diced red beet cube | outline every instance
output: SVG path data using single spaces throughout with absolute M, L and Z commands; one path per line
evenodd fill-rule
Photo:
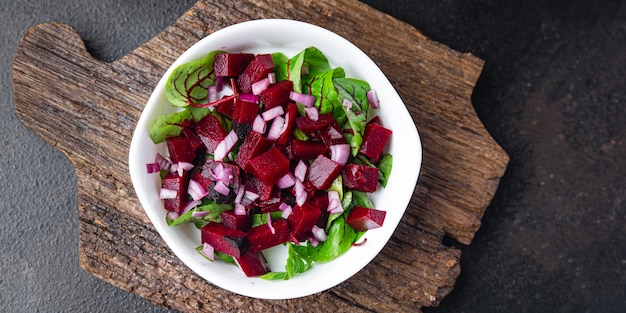
M 275 184 L 279 179 L 289 172 L 289 161 L 275 146 L 265 152 L 251 159 L 248 164 L 250 169 L 250 173 L 257 177 L 260 181 L 266 184 L 271 185 Z
M 208 115 L 197 122 L 195 127 L 196 133 L 200 138 L 206 147 L 206 148 L 209 153 L 213 153 L 218 144 L 227 136 L 227 132 L 217 117 L 212 114 L 208 114 Z
M 239 149 L 236 161 L 237 164 L 247 172 L 250 170 L 248 166 L 249 160 L 255 157 L 268 150 L 272 145 L 272 141 L 268 139 L 261 134 L 255 131 L 251 131 L 245 139 Z
M 346 144 L 347 142 L 340 127 L 336 121 L 333 121 L 331 124 L 323 128 L 318 131 L 317 135 L 324 143 L 328 147 L 338 144 Z
M 247 250 L 250 245 L 246 233 L 242 231 L 227 227 L 220 223 L 210 222 L 201 229 L 201 235 L 202 243 L 209 243 L 215 250 L 232 256 L 238 259 Z
M 189 139 L 184 136 L 180 135 L 179 136 L 167 138 L 166 143 L 171 161 L 174 163 L 183 162 L 192 163 L 196 156 L 194 149 Z
M 283 106 L 287 105 L 290 101 L 289 97 L 292 90 L 293 92 L 293 82 L 290 80 L 284 80 L 270 86 L 259 94 L 262 103 L 265 111 L 278 106 Z
M 322 142 L 310 141 L 312 140 L 305 141 L 297 140 L 293 140 L 290 145 L 291 149 L 291 156 L 297 160 L 302 159 L 306 160 L 310 159 L 314 159 L 321 155 L 326 154 L 327 150 L 327 146 Z
M 242 124 L 247 124 L 252 125 L 255 119 L 259 112 L 259 105 L 255 103 L 239 99 L 237 99 L 234 104 L 233 113 L 233 121 Z
M 359 150 L 359 152 L 365 156 L 373 162 L 377 162 L 380 158 L 384 148 L 387 143 L 392 135 L 392 131 L 378 124 L 374 123 L 369 123 L 366 127 L 364 132 L 363 141 Z
M 307 194 L 307 198 L 309 198 L 313 197 L 318 190 L 313 184 L 311 181 L 307 180 L 303 183 L 304 188 L 304 192 Z M 291 188 L 291 194 L 295 196 L 295 188 Z
M 369 121 L 367 122 L 370 124 L 377 124 L 382 126 L 382 121 L 381 121 L 379 116 L 377 115 L 375 116 Z
M 240 93 L 251 93 L 252 88 L 251 87 L 254 83 L 266 77 L 271 72 L 274 70 L 274 64 L 272 58 L 270 54 L 257 54 L 250 62 L 245 69 L 239 76 L 237 80 L 237 84 Z
M 254 57 L 254 54 L 244 53 L 228 53 L 224 54 L 215 54 L 214 69 L 215 75 L 218 76 L 235 77 L 240 75 L 251 61 Z
M 310 134 L 323 128 L 331 124 L 334 120 L 334 119 L 331 113 L 326 113 L 322 114 L 319 114 L 318 120 L 314 121 L 307 116 L 301 116 L 296 118 L 296 124 L 299 129 L 306 134 Z
M 233 114 L 235 99 L 236 98 L 232 98 L 232 99 L 225 101 L 222 102 L 216 106 L 216 111 L 230 118 L 232 118 Z M 226 96 L 222 97 L 225 98 Z
M 272 200 L 276 199 L 271 197 L 270 202 L 267 202 L 263 204 L 259 204 L 259 207 L 262 213 L 268 213 L 275 212 L 280 210 L 280 206 L 281 202 L 280 203 L 280 198 L 278 198 L 278 201 L 271 201 Z
M 299 241 L 304 241 L 311 235 L 311 231 L 312 227 L 316 224 L 318 220 L 321 215 L 321 210 L 312 201 L 307 201 L 301 206 L 297 205 L 293 208 L 292 212 L 288 217 L 289 228 L 293 236 Z
M 286 220 L 282 219 L 272 220 L 272 227 L 271 229 L 268 224 L 264 224 L 251 228 L 248 232 L 248 239 L 250 243 L 250 250 L 257 252 L 288 242 L 291 238 L 288 223 Z M 275 230 L 272 232 L 272 228 Z
M 191 144 L 193 149 L 196 153 L 200 153 L 201 152 L 206 148 L 204 144 L 200 138 L 192 128 L 188 127 L 184 127 L 181 132 L 182 135 L 189 140 L 190 144 Z
M 298 115 L 298 110 L 297 105 L 293 103 L 289 103 L 287 106 L 285 116 L 285 123 L 287 124 L 286 128 L 284 132 L 275 142 L 279 145 L 286 145 L 296 125 L 296 119 Z
M 375 192 L 377 188 L 379 169 L 371 166 L 356 164 L 347 164 L 344 168 L 342 173 L 343 183 L 345 187 L 349 189 L 353 189 L 365 192 Z
M 251 226 L 252 221 L 251 219 L 251 215 L 247 214 L 243 215 L 239 215 L 235 214 L 234 210 L 229 210 L 221 213 L 222 223 L 227 227 L 234 229 L 240 230 L 246 232 Z
M 342 166 L 336 163 L 323 155 L 319 155 L 309 167 L 308 172 L 308 180 L 319 190 L 324 190 L 330 187 L 335 178 L 341 173 Z
M 167 199 L 163 199 L 164 208 L 168 211 L 179 213 L 181 213 L 184 207 L 187 196 L 188 181 L 189 177 L 188 172 L 184 171 L 182 176 L 180 176 L 176 173 L 168 172 L 165 176 L 161 181 L 161 187 L 170 190 L 174 190 L 178 193 L 175 198 Z
M 378 210 L 371 208 L 367 208 L 360 206 L 355 206 L 346 220 L 346 224 L 347 223 L 358 231 L 366 231 L 371 229 L 378 228 L 382 226 L 386 215 L 385 211 Z
M 259 201 L 265 201 L 271 199 L 274 188 L 274 184 L 266 184 L 257 179 L 254 175 L 247 175 L 245 181 L 245 190 L 252 192 L 259 195 Z
M 251 250 L 247 250 L 240 258 L 235 258 L 235 260 L 238 265 L 242 270 L 247 277 L 255 277 L 263 275 L 269 272 L 270 269 L 264 256 L 261 252 L 255 252 Z

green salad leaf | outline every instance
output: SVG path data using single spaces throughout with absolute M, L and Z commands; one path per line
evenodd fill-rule
M 379 175 L 378 179 L 382 186 L 386 187 L 388 179 L 392 169 L 393 159 L 392 155 L 390 154 L 383 154 L 382 158 L 381 159 L 377 164 L 379 169 Z
M 368 83 L 361 80 L 350 78 L 335 78 L 333 83 L 337 91 L 338 98 L 342 101 L 339 105 L 344 111 L 349 126 L 352 130 L 352 136 L 347 139 L 349 144 L 350 144 L 352 155 L 356 156 L 362 143 L 366 125 L 368 120 L 369 102 L 367 99 L 367 92 L 371 89 Z M 343 105 L 343 99 L 347 99 L 353 105 L 349 108 Z
M 208 92 L 208 86 L 214 84 L 215 80 L 215 76 L 213 70 L 213 66 L 216 54 L 225 53 L 225 51 L 216 50 L 209 53 L 202 59 L 185 63 L 180 65 L 174 69 L 168 78 L 165 88 L 165 92 L 168 99 L 173 106 L 180 107 L 186 107 L 192 104 L 201 104 L 207 100 Z
M 181 111 L 162 115 L 153 121 L 149 129 L 149 134 L 152 141 L 156 144 L 164 141 L 168 138 L 178 136 L 181 134 L 183 127 L 191 125 L 194 120 L 196 122 L 212 112 L 207 108 L 198 108 L 190 106 Z
M 174 226 L 187 223 L 194 223 L 197 228 L 201 228 L 205 225 L 210 222 L 221 222 L 221 213 L 225 211 L 232 210 L 233 206 L 230 204 L 219 204 L 214 201 L 210 200 L 203 200 L 202 203 L 195 208 L 181 215 L 177 219 L 172 219 L 166 216 L 166 221 L 169 226 Z M 209 212 L 202 217 L 194 217 L 193 214 L 195 212 Z
M 326 241 L 322 242 L 316 247 L 309 246 L 308 252 L 312 260 L 316 262 L 327 262 L 333 260 L 347 251 L 352 245 L 358 237 L 358 231 L 345 222 L 345 215 L 342 214 L 335 219 L 334 220 L 328 230 L 327 239 Z
M 157 144 L 166 140 L 166 138 L 172 137 L 180 135 L 181 132 L 184 126 L 191 123 L 194 119 L 194 117 L 189 110 L 183 110 L 185 111 L 176 112 L 159 116 L 150 126 L 149 130 L 149 134 L 152 141 Z

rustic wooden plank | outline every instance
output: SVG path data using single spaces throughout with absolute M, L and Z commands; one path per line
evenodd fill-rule
M 292 312 L 310 308 L 318 312 L 413 311 L 424 306 L 435 306 L 450 292 L 460 271 L 460 250 L 442 246 L 441 241 L 446 234 L 463 243 L 469 244 L 480 225 L 480 219 L 492 198 L 509 158 L 487 133 L 471 106 L 470 95 L 482 68 L 482 61 L 472 55 L 459 53 L 430 40 L 412 27 L 356 1 L 215 1 L 201 1 L 160 34 L 118 61 L 107 63 L 94 59 L 88 54 L 80 37 L 71 26 L 53 23 L 38 25 L 25 34 L 17 50 L 13 68 L 15 108 L 18 117 L 28 128 L 67 156 L 75 166 L 78 186 L 80 262 L 83 267 L 101 279 L 148 299 L 158 305 L 183 311 L 261 311 Z M 257 18 L 288 18 L 310 22 L 327 28 L 347 38 L 368 53 L 388 76 L 405 102 L 420 132 L 424 148 L 424 158 L 420 180 L 406 214 L 390 242 L 372 264 L 344 283 L 319 295 L 284 301 L 267 301 L 237 296 L 209 284 L 188 270 L 169 250 L 152 227 L 134 194 L 127 172 L 127 153 L 135 124 L 153 88 L 167 68 L 184 50 L 206 35 L 231 24 Z

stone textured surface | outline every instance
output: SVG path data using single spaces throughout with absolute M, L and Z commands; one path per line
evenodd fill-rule
M 621 312 L 626 305 L 626 257 L 624 220 L 626 185 L 625 143 L 626 117 L 623 107 L 626 100 L 626 4 L 620 1 L 527 1 L 516 3 L 497 1 L 368 1 L 364 2 L 413 25 L 430 37 L 462 52 L 470 52 L 485 60 L 486 64 L 473 96 L 475 108 L 490 132 L 511 157 L 509 168 L 474 240 L 470 246 L 449 242 L 462 248 L 461 275 L 453 292 L 437 308 L 423 309 L 428 312 Z M 1 43 L 0 56 L 0 162 L 2 199 L 0 213 L 4 226 L 0 233 L 1 255 L 0 302 L 7 312 L 163 312 L 148 302 L 104 283 L 79 268 L 77 254 L 76 182 L 71 163 L 24 128 L 16 119 L 12 104 L 10 67 L 19 39 L 29 27 L 41 22 L 57 21 L 74 25 L 95 57 L 110 61 L 119 58 L 161 31 L 191 6 L 194 1 L 154 1 L 137 3 L 118 0 L 88 1 L 33 0 L 26 3 L 3 1 L 0 7 Z

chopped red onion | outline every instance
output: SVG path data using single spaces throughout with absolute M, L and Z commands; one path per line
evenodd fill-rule
M 245 191 L 244 194 L 242 201 L 242 204 L 247 205 L 251 204 L 253 202 L 257 199 L 259 198 L 259 194 L 249 191 Z
M 209 104 L 218 100 L 218 89 L 216 85 L 209 85 L 207 89 L 207 100 Z
M 284 111 L 282 106 L 277 106 L 275 107 L 270 109 L 262 113 L 262 116 L 265 121 L 269 121 L 275 118 L 284 114 Z
M 327 193 L 329 202 L 327 207 L 327 211 L 332 214 L 337 214 L 343 212 L 343 208 L 341 202 L 338 192 L 335 190 L 329 190 Z
M 236 197 L 235 198 L 234 203 L 237 204 L 241 203 L 241 201 L 243 198 L 245 192 L 244 187 L 244 185 L 240 185 L 238 188 Z
M 314 237 L 311 237 L 308 239 L 310 243 L 313 248 L 317 247 L 319 245 L 319 241 Z
M 175 173 L 173 172 L 177 172 L 179 176 L 183 177 L 183 171 L 188 171 L 194 168 L 193 164 L 186 162 L 177 162 L 179 163 L 172 164 L 170 168 L 170 172 Z
M 150 174 L 155 173 L 160 171 L 160 167 L 158 163 L 148 163 L 147 165 L 146 163 L 147 173 Z
M 186 213 L 200 204 L 201 204 L 201 200 L 194 200 L 186 203 L 182 210 L 182 213 Z
M 295 189 L 296 203 L 300 206 L 302 206 L 306 201 L 308 196 L 305 190 L 304 191 L 304 186 L 302 182 L 301 181 L 296 179 L 295 185 Z
M 172 220 L 176 220 L 180 215 L 180 214 L 176 212 L 171 211 L 167 213 L 167 217 L 171 219 Z
M 215 260 L 214 247 L 211 245 L 205 242 L 206 243 L 203 243 L 202 253 L 209 259 L 212 261 L 214 261 Z
M 192 179 L 191 178 L 188 185 L 188 189 L 187 191 L 194 201 L 199 200 L 207 195 L 208 195 L 208 191 L 198 182 Z
M 345 165 L 347 162 L 350 155 L 350 148 L 349 144 L 335 144 L 337 145 L 332 145 L 329 147 L 331 160 L 335 162 L 340 165 Z
M 215 184 L 214 188 L 217 192 L 227 197 L 230 192 L 230 189 L 225 184 L 220 181 L 219 181 Z
M 375 90 L 373 89 L 371 89 L 371 90 L 367 92 L 367 98 L 369 103 L 372 108 L 377 109 L 379 106 L 379 99 Z
M 262 79 L 257 82 L 253 83 L 251 87 L 252 88 L 252 92 L 254 95 L 258 95 L 263 91 L 269 87 L 270 83 L 269 78 L 268 79 L 267 77 Z
M 259 96 L 254 94 L 249 94 L 245 93 L 247 94 L 240 94 L 239 97 L 241 100 L 257 104 L 259 103 Z
M 307 107 L 304 109 L 308 118 L 314 121 L 317 121 L 319 118 L 319 112 L 317 108 L 313 106 L 311 107 Z
M 351 101 L 347 99 L 343 99 L 342 104 L 346 109 L 351 109 L 353 105 Z
M 282 116 L 278 116 L 273 119 L 273 120 L 268 133 L 267 138 L 271 140 L 276 140 L 284 133 L 286 129 L 285 124 L 285 120 Z
M 289 208 L 291 206 L 283 202 L 282 201 L 279 205 L 278 209 L 281 211 L 283 211 Z
M 291 206 L 287 205 L 287 207 L 283 210 L 282 211 L 281 216 L 283 219 L 287 219 L 291 214 L 293 210 L 293 208 Z
M 327 236 L 323 228 L 321 228 L 316 225 L 314 225 L 311 230 L 313 235 L 315 239 L 321 242 L 323 242 L 327 240 Z
M 155 159 L 155 163 L 158 163 L 160 167 L 160 169 L 167 170 L 165 171 L 169 170 L 172 163 L 170 160 L 159 153 L 158 152 Z
M 179 193 L 175 190 L 165 188 L 161 188 L 160 191 L 160 199 L 173 199 L 177 197 L 177 193 Z
M 315 97 L 311 95 L 304 94 L 292 91 L 290 94 L 289 98 L 294 101 L 303 105 L 306 107 L 311 107 L 314 105 L 315 101 Z
M 280 178 L 277 183 L 277 187 L 281 189 L 285 189 L 291 187 L 295 184 L 295 178 L 292 173 L 287 173 L 287 174 Z
M 246 208 L 243 204 L 237 203 L 236 203 L 234 207 L 234 211 L 235 215 L 247 215 Z
M 274 234 L 275 234 L 275 230 L 272 224 L 272 221 L 270 213 L 268 213 L 270 212 L 266 213 L 267 219 L 267 224 L 269 228 L 271 233 Z
M 197 218 L 204 218 L 207 214 L 208 216 L 209 211 L 195 211 L 195 209 L 192 213 L 192 217 Z
M 270 72 L 267 77 L 270 84 L 275 84 L 276 82 L 276 76 L 275 72 Z
M 307 170 L 307 167 L 305 163 L 301 160 L 300 160 L 294 170 L 294 175 L 296 179 L 300 180 L 300 182 L 304 182 Z
M 231 130 L 227 136 L 218 144 L 214 152 L 214 160 L 218 161 L 222 161 L 228 154 L 232 149 L 238 139 L 238 137 L 235 131 Z
M 253 123 L 252 128 L 255 131 L 261 134 L 264 134 L 266 130 L 266 123 L 264 119 L 263 119 L 261 115 L 257 115 Z

